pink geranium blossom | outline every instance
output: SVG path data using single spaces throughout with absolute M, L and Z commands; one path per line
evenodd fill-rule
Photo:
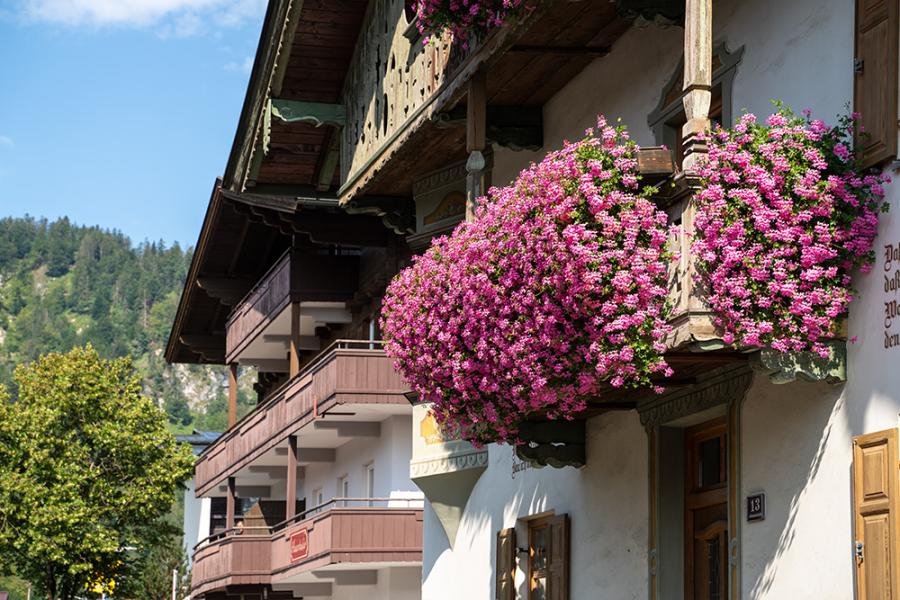
M 883 186 L 888 177 L 859 171 L 852 149 L 853 119 L 844 118 L 834 129 L 809 116 L 799 117 L 780 107 L 762 126 L 753 115 L 745 115 L 733 130 L 717 129 L 708 136 L 709 155 L 700 168 L 701 188 L 697 197 L 694 250 L 703 281 L 709 289 L 707 300 L 717 315 L 716 324 L 723 329 L 727 342 L 752 347 L 770 347 L 782 351 L 814 351 L 827 357 L 825 341 L 836 336 L 854 293 L 851 287 L 851 272 L 857 268 L 868 271 L 874 260 L 872 248 L 877 231 L 879 212 L 886 209 Z
M 438 32 L 446 30 L 450 32 L 455 40 L 466 44 L 472 34 L 480 36 L 497 27 L 501 26 L 510 15 L 525 6 L 526 0 L 415 0 L 415 8 L 418 19 L 417 26 L 420 32 Z
M 640 188 L 635 146 L 622 128 L 612 128 L 602 117 L 584 140 L 570 144 L 523 171 L 511 186 L 491 189 L 488 198 L 482 198 L 473 221 L 460 224 L 449 237 L 440 238 L 391 282 L 384 300 L 382 326 L 388 352 L 398 369 L 424 401 L 433 402 L 437 421 L 472 442 L 517 441 L 518 424 L 536 414 L 549 419 L 572 419 L 585 412 L 589 400 L 601 394 L 604 383 L 619 388 L 651 387 L 651 377 L 671 374 L 661 354 L 667 332 L 667 216 L 651 201 L 652 188 Z

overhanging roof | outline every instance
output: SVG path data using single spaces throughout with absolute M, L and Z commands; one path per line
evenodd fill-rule
M 166 359 L 170 362 L 223 364 L 225 356 L 225 324 L 232 306 L 246 295 L 277 259 L 290 247 L 309 247 L 338 245 L 354 247 L 385 247 L 392 235 L 377 216 L 362 214 L 350 215 L 340 208 L 335 198 L 316 194 L 314 190 L 295 189 L 294 195 L 264 195 L 242 194 L 225 190 L 218 179 L 213 189 L 166 349 Z

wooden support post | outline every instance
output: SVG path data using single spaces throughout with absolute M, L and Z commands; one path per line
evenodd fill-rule
M 236 482 L 234 477 L 229 477 L 227 481 L 226 512 L 226 529 L 233 529 L 235 526 L 235 515 L 236 493 Z
M 292 301 L 290 309 L 291 311 L 291 327 L 290 338 L 289 361 L 289 375 L 292 379 L 300 372 L 300 345 L 301 341 L 300 330 L 300 302 Z
M 287 485 L 286 496 L 286 504 L 285 519 L 292 519 L 296 514 L 297 480 L 297 437 L 292 435 L 288 437 L 288 445 L 286 487 Z
M 237 407 L 238 385 L 237 375 L 238 371 L 238 363 L 232 363 L 228 365 L 228 424 L 229 428 L 235 425 L 237 420 Z
M 684 153 L 683 170 L 687 172 L 695 171 L 699 161 L 707 151 L 707 144 L 697 136 L 708 130 L 710 125 L 709 112 L 711 100 L 712 68 L 712 0 L 685 0 L 684 69 L 684 89 L 686 93 L 683 98 L 686 120 L 683 130 L 683 147 Z
M 486 146 L 486 123 L 487 105 L 486 76 L 483 71 L 478 71 L 472 78 L 469 83 L 467 102 L 467 127 L 466 148 L 469 155 L 466 165 L 467 177 L 466 220 L 473 220 L 477 199 L 484 194 L 484 169 L 486 164 L 483 152 Z

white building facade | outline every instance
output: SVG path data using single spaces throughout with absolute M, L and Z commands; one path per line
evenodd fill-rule
M 882 216 L 873 272 L 853 277 L 859 294 L 850 311 L 845 359 L 831 365 L 844 372 L 817 382 L 799 369 L 778 370 L 752 357 L 745 365 L 708 366 L 694 384 L 639 403 L 635 410 L 609 412 L 586 421 L 584 467 L 537 468 L 517 457 L 514 447 L 493 444 L 481 451 L 426 444 L 421 422 L 413 422 L 413 433 L 420 438 L 412 466 L 414 478 L 424 462 L 457 478 L 464 468 L 453 457 L 468 455 L 470 494 L 450 502 L 434 476 L 424 488 L 429 501 L 425 516 L 422 599 L 478 598 L 519 599 L 681 599 L 898 598 L 897 562 L 896 434 L 900 405 L 895 284 L 900 227 L 900 186 L 888 186 L 889 213 Z M 896 2 L 717 0 L 712 2 L 713 94 L 723 105 L 713 117 L 728 123 L 747 110 L 763 118 L 773 111 L 773 98 L 832 123 L 854 107 L 854 83 L 861 69 L 893 68 L 877 78 L 896 89 Z M 520 170 L 567 139 L 578 139 L 599 113 L 623 123 L 642 147 L 667 143 L 659 120 L 674 82 L 680 90 L 685 29 L 646 23 L 628 29 L 604 57 L 597 58 L 543 105 L 544 148 L 533 154 L 494 147 L 491 181 L 498 186 L 513 180 Z M 890 57 L 860 65 L 857 38 L 873 17 L 882 30 L 873 44 Z M 866 502 L 886 501 L 867 514 Z M 882 162 L 893 175 L 893 161 Z M 423 408 L 417 419 L 428 420 Z

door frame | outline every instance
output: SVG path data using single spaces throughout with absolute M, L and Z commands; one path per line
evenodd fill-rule
M 638 404 L 638 411 L 648 437 L 648 492 L 649 496 L 648 559 L 648 596 L 650 600 L 660 600 L 661 588 L 659 577 L 660 563 L 659 545 L 660 499 L 660 427 L 683 418 L 724 406 L 724 420 L 727 426 L 727 446 L 728 552 L 729 600 L 740 600 L 741 580 L 739 553 L 741 534 L 740 473 L 741 469 L 740 444 L 741 415 L 743 402 L 753 381 L 753 372 L 746 364 L 716 370 L 712 375 L 693 385 Z

